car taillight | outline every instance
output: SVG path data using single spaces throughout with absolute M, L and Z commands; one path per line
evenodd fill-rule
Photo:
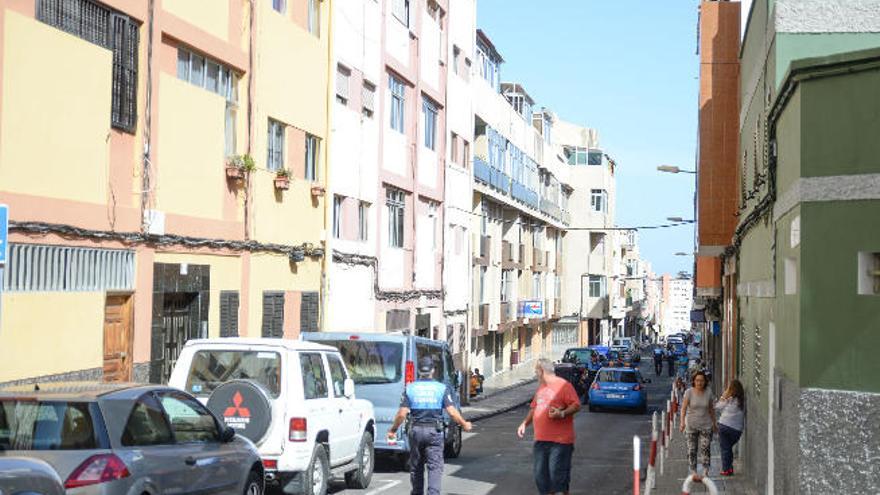
M 407 361 L 405 369 L 405 384 L 411 383 L 415 381 L 415 369 L 413 361 Z
M 65 489 L 69 489 L 92 485 L 126 478 L 130 474 L 125 463 L 114 454 L 102 454 L 92 456 L 87 459 L 72 472 L 65 483 Z
M 591 388 L 594 390 L 600 390 L 600 388 L 599 383 L 594 381 Z
M 360 338 L 359 336 L 355 335 L 351 335 L 349 338 L 349 340 L 359 340 Z
M 277 460 L 271 459 L 262 459 L 262 462 L 264 469 L 273 470 L 277 470 Z
M 307 439 L 307 422 L 306 418 L 291 418 L 289 425 L 289 441 L 294 442 L 305 442 Z

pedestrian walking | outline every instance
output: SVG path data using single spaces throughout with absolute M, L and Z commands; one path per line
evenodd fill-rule
M 655 346 L 653 350 L 653 359 L 655 368 L 655 372 L 657 376 L 661 375 L 662 371 L 663 357 L 663 349 L 659 346 Z
M 710 449 L 713 432 L 718 431 L 714 407 L 714 398 L 711 391 L 707 388 L 708 381 L 705 373 L 698 371 L 692 379 L 692 386 L 685 392 L 681 411 L 680 430 L 686 434 L 688 457 L 690 471 L 695 477 L 695 481 L 703 476 L 707 475 L 711 462 L 711 453 Z M 698 460 L 702 467 L 702 474 L 697 470 Z
M 535 442 L 533 447 L 534 463 L 534 475 L 538 491 L 542 495 L 562 493 L 567 495 L 569 491 L 572 456 L 574 448 L 575 436 L 573 416 L 580 410 L 581 404 L 574 387 L 566 380 L 555 376 L 553 362 L 543 358 L 536 361 L 535 372 L 539 385 L 530 406 L 529 413 L 517 429 L 518 438 L 523 438 L 527 427 L 533 425 Z
M 444 435 L 443 410 L 466 431 L 471 431 L 473 425 L 464 419 L 456 408 L 452 398 L 452 391 L 446 386 L 434 380 L 434 362 L 429 356 L 419 359 L 418 380 L 408 385 L 401 398 L 400 407 L 387 434 L 388 441 L 396 441 L 396 433 L 399 426 L 410 414 L 412 422 L 408 437 L 410 448 L 409 468 L 412 489 L 411 495 L 424 495 L 425 467 L 428 471 L 428 495 L 440 495 L 440 491 L 444 461 Z
M 668 376 L 671 377 L 674 375 L 675 365 L 676 360 L 675 355 L 673 349 L 671 345 L 668 345 L 666 351 L 665 356 L 667 361 L 668 371 Z
M 744 390 L 740 380 L 733 379 L 715 405 L 715 409 L 720 411 L 719 428 L 719 438 L 721 454 L 722 470 L 720 474 L 725 477 L 734 475 L 733 464 L 733 447 L 740 439 L 744 426 Z

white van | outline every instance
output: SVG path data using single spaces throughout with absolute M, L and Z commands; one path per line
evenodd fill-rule
M 286 493 L 326 494 L 331 477 L 344 477 L 349 488 L 364 489 L 370 485 L 374 464 L 375 417 L 372 403 L 356 399 L 354 384 L 337 348 L 308 342 L 279 339 L 222 338 L 218 339 L 190 340 L 181 351 L 168 385 L 184 390 L 197 397 L 220 419 L 258 447 L 265 468 L 267 485 L 279 487 Z

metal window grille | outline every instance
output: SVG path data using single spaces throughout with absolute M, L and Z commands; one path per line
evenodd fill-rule
M 3 281 L 4 290 L 11 292 L 29 292 L 44 291 L 75 292 L 132 290 L 134 286 L 134 252 L 125 250 L 116 250 L 25 244 L 10 244 L 9 249 L 9 261 Z
M 346 104 L 350 97 L 350 79 L 351 71 L 342 66 L 337 66 L 336 83 L 336 90 L 337 98 L 341 104 Z
M 111 124 L 115 127 L 131 132 L 135 130 L 137 115 L 137 97 L 139 25 L 130 18 L 96 2 L 89 0 L 38 0 L 36 6 L 36 16 L 38 20 L 88 41 L 113 51 L 112 73 L 111 114 Z
M 362 106 L 364 115 L 368 117 L 372 116 L 374 112 L 375 88 L 373 84 L 368 82 L 364 82 L 362 89 Z

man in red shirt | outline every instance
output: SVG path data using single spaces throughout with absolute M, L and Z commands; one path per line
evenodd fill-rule
M 523 438 L 527 427 L 533 423 L 535 441 L 533 450 L 534 456 L 534 475 L 539 493 L 543 495 L 561 493 L 568 495 L 569 489 L 572 455 L 574 448 L 575 436 L 573 415 L 581 409 L 580 400 L 573 386 L 566 380 L 555 376 L 553 363 L 546 359 L 538 359 L 535 370 L 539 385 L 531 404 L 529 413 L 517 430 L 518 437 Z

